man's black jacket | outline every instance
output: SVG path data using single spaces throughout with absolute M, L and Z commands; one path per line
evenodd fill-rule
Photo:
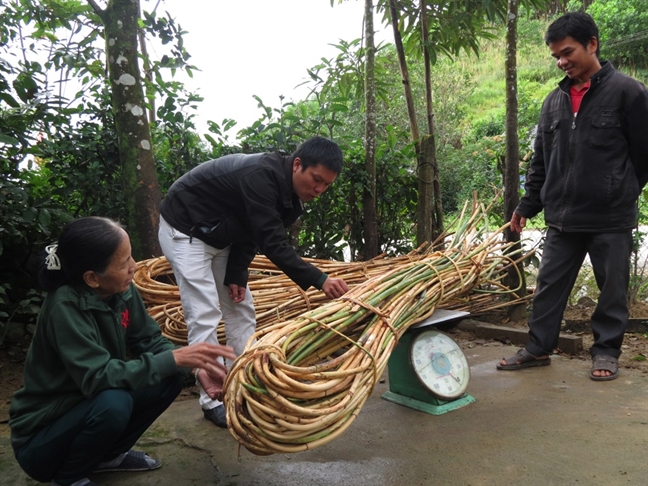
M 233 154 L 205 162 L 180 177 L 170 188 L 160 207 L 161 216 L 173 227 L 183 233 L 217 248 L 231 247 L 224 284 L 246 285 L 248 278 L 248 268 L 255 255 L 257 248 L 304 290 L 312 285 L 320 288 L 326 277 L 319 269 L 304 261 L 288 243 L 285 229 L 299 217 L 303 210 L 302 203 L 293 191 L 291 157 L 274 153 L 270 154 Z
M 525 187 L 526 193 L 515 211 L 526 218 L 533 217 L 544 208 L 546 224 L 564 231 L 579 232 L 615 232 L 634 228 L 637 223 L 637 199 L 648 178 L 648 93 L 643 85 L 635 80 L 616 71 L 609 62 L 603 62 L 601 70 L 591 77 L 591 86 L 584 96 L 577 117 L 573 115 L 570 94 L 571 79 L 566 78 L 547 97 L 543 105 L 532 159 Z

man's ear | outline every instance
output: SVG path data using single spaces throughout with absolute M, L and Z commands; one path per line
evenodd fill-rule
M 99 286 L 99 276 L 96 272 L 89 270 L 84 273 L 83 276 L 84 281 L 89 287 L 94 288 L 98 288 Z
M 292 165 L 293 171 L 293 173 L 295 173 L 299 171 L 302 167 L 301 160 L 299 157 L 295 157 L 293 161 L 293 167 Z
M 598 38 L 594 37 L 591 37 L 589 41 L 588 46 L 589 48 L 591 45 L 592 51 L 592 53 L 596 53 L 597 50 L 599 45 L 599 42 Z

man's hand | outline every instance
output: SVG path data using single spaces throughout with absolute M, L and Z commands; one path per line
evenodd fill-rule
M 233 360 L 237 359 L 232 347 L 202 342 L 174 349 L 172 352 L 177 366 L 194 369 L 199 368 L 205 371 L 209 378 L 215 385 L 219 383 L 222 391 L 222 385 L 226 376 L 227 369 L 223 363 L 217 359 L 222 358 Z M 203 387 L 207 391 L 206 386 L 211 386 L 207 382 Z
M 340 278 L 336 278 L 328 277 L 324 282 L 321 289 L 325 294 L 328 298 L 333 299 L 337 298 L 345 294 L 349 290 L 347 285 L 345 281 Z
M 229 284 L 229 295 L 233 302 L 238 303 L 242 302 L 245 296 L 246 291 L 246 287 L 244 285 L 243 287 L 235 284 Z
M 196 377 L 200 384 L 202 388 L 206 393 L 212 400 L 216 400 L 223 401 L 223 390 L 224 378 L 216 377 L 212 378 L 204 369 L 199 369 Z
M 527 218 L 524 217 L 515 212 L 514 212 L 511 218 L 510 227 L 512 232 L 521 233 L 525 227 Z

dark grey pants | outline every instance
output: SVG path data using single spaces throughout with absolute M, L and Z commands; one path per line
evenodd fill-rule
M 558 343 L 561 322 L 568 299 L 586 255 L 589 256 L 600 293 L 595 310 L 591 317 L 591 325 L 594 337 L 594 343 L 590 350 L 592 356 L 602 354 L 618 358 L 628 320 L 627 294 L 629 281 L 630 259 L 632 248 L 632 231 L 628 230 L 620 233 L 566 233 L 550 227 L 546 235 L 529 324 L 530 329 L 529 333 L 530 341 L 526 346 L 527 351 L 537 356 L 552 354 Z
M 183 377 L 179 374 L 168 378 L 157 384 L 139 390 L 111 389 L 105 390 L 76 406 L 50 425 L 40 430 L 26 443 L 15 450 L 15 457 L 25 472 L 37 481 L 46 482 L 53 480 L 62 485 L 68 485 L 91 474 L 100 462 L 111 460 L 120 454 L 128 451 L 148 428 L 169 406 L 179 394 L 184 384 Z

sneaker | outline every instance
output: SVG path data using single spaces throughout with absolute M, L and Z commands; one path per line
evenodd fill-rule
M 161 467 L 161 461 L 150 457 L 149 455 L 141 451 L 130 450 L 111 461 L 100 463 L 94 473 L 107 472 L 124 471 L 128 472 L 153 470 Z
M 219 427 L 223 428 L 227 428 L 226 414 L 225 407 L 221 404 L 214 408 L 210 409 L 203 409 L 204 417 L 212 422 Z

